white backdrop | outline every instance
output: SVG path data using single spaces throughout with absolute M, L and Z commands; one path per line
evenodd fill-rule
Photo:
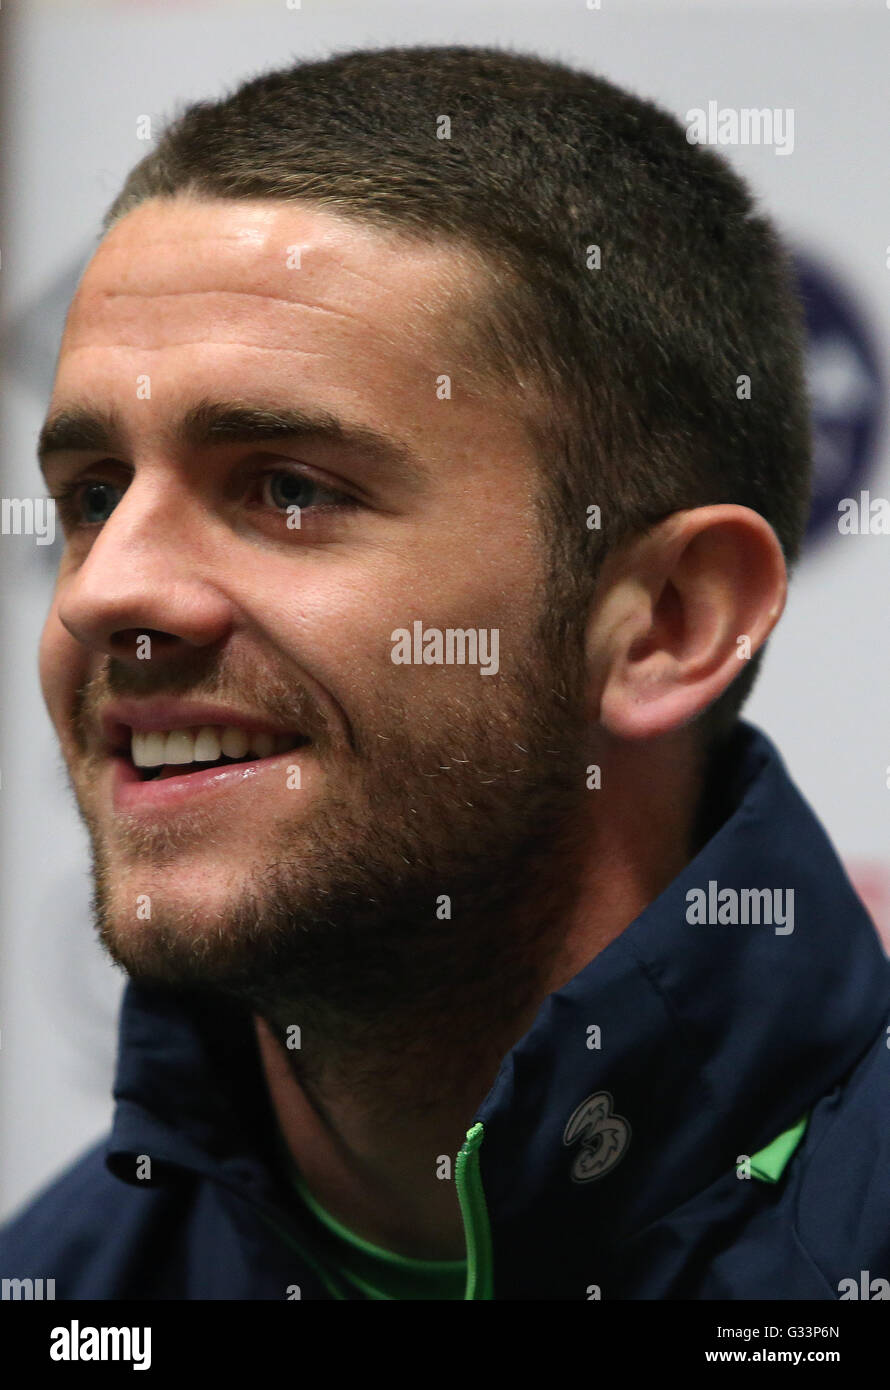
M 818 262 L 820 295 L 839 294 L 855 329 L 851 337 L 829 314 L 811 356 L 814 388 L 825 425 L 818 456 L 828 490 L 844 496 L 848 473 L 873 496 L 890 497 L 890 466 L 885 404 L 890 352 L 890 183 L 887 154 L 890 10 L 879 0 L 856 3 L 636 3 L 542 0 L 538 3 L 363 4 L 361 0 L 254 0 L 250 3 L 13 3 L 0 10 L 4 58 L 2 286 L 0 492 L 4 498 L 39 496 L 34 445 L 46 408 L 65 308 L 98 234 L 101 215 L 146 145 L 135 137 L 137 116 L 150 113 L 155 128 L 180 102 L 218 95 L 251 74 L 301 57 L 392 43 L 495 43 L 581 64 L 683 116 L 713 100 L 726 107 L 794 108 L 794 152 L 781 158 L 768 146 L 734 146 L 723 151 L 750 181 L 795 247 Z M 96 946 L 90 919 L 87 851 L 37 684 L 36 653 L 59 546 L 36 546 L 33 536 L 1 535 L 0 540 L 0 885 L 0 1216 L 9 1213 L 107 1127 L 121 977 Z M 771 735 L 822 820 L 890 945 L 890 643 L 887 636 L 890 535 L 841 536 L 834 520 L 805 556 L 746 715 Z M 870 346 L 867 371 L 855 345 L 857 331 Z

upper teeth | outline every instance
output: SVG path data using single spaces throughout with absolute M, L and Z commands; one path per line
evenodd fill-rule
M 264 759 L 274 752 L 285 752 L 294 746 L 296 735 L 288 734 L 274 735 L 264 731 L 249 731 L 239 727 L 227 726 L 204 726 L 197 728 L 144 732 L 131 730 L 131 758 L 136 767 L 150 767 L 168 764 L 186 764 L 192 762 L 213 762 L 223 755 L 240 760 L 250 754 Z

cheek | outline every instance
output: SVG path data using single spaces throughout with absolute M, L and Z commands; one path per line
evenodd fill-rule
M 45 620 L 39 641 L 38 658 L 39 679 L 44 699 L 49 703 L 50 695 L 56 676 L 56 657 L 58 621 L 56 614 L 54 601 L 51 609 Z
M 57 726 L 69 702 L 69 696 L 75 690 L 80 677 L 81 649 L 60 622 L 57 609 L 57 600 L 55 596 L 41 634 L 38 653 L 38 666 L 41 689 L 50 717 Z
M 412 633 L 412 657 L 414 622 L 439 631 L 474 629 L 491 645 L 494 629 L 506 655 L 527 652 L 532 628 L 531 602 L 526 571 L 520 581 L 504 563 L 493 578 L 474 555 L 459 557 L 419 536 L 409 548 L 410 556 L 381 551 L 364 565 L 345 564 L 334 574 L 302 575 L 299 584 L 290 583 L 295 598 L 280 612 L 277 632 L 269 629 L 269 636 L 289 646 L 318 681 L 343 701 L 375 691 L 378 701 L 382 687 L 398 692 L 417 689 L 433 680 L 441 690 L 442 674 L 431 669 L 431 663 L 407 664 L 393 658 L 404 641 L 395 634 Z M 457 665 L 448 671 L 447 686 L 454 689 L 479 680 L 478 670 Z M 283 578 L 272 591 L 287 592 Z M 252 611 L 262 611 L 258 598 Z

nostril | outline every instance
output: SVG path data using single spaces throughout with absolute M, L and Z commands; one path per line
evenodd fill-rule
M 110 639 L 110 647 L 123 654 L 140 656 L 144 659 L 149 658 L 154 647 L 165 647 L 179 640 L 170 633 L 149 628 L 138 629 L 132 628 L 113 633 Z

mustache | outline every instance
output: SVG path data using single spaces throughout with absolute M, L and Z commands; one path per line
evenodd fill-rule
M 130 664 L 107 658 L 101 667 L 77 689 L 73 706 L 72 727 L 78 746 L 85 751 L 98 724 L 101 711 L 113 698 L 139 698 L 166 697 L 213 701 L 257 716 L 258 722 L 268 722 L 301 732 L 317 743 L 328 734 L 328 722 L 323 711 L 297 676 L 289 676 L 278 670 L 265 670 L 254 661 L 241 672 L 236 671 L 232 662 L 222 663 L 218 655 L 207 654 L 184 665 L 166 667 L 158 661 L 154 670 L 139 671 Z M 347 723 L 348 742 L 353 743 L 352 732 Z

